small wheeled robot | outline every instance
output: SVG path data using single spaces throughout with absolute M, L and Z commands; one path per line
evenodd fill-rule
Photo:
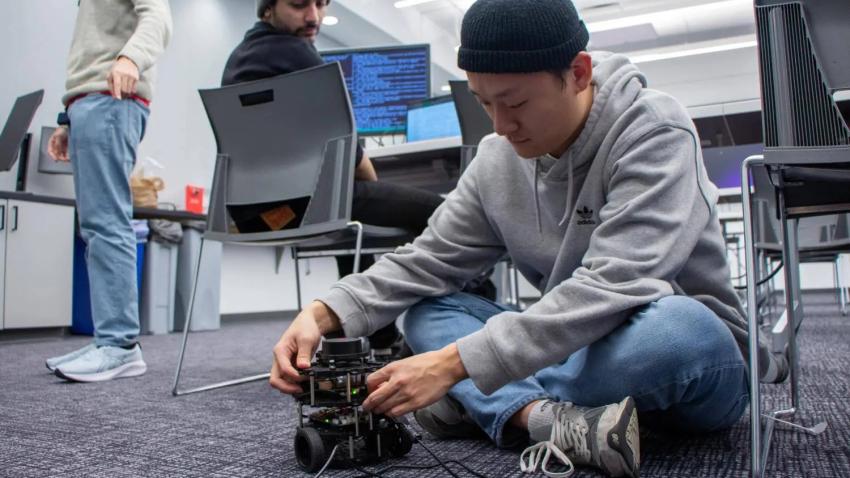
M 412 448 L 414 437 L 404 424 L 383 415 L 364 413 L 361 406 L 368 393 L 366 383 L 367 376 L 387 363 L 387 356 L 376 356 L 370 350 L 366 339 L 337 338 L 323 340 L 321 349 L 310 368 L 300 372 L 310 380 L 305 383 L 305 392 L 296 396 L 299 422 L 294 441 L 295 456 L 301 468 L 310 473 L 320 470 L 327 464 L 338 469 L 376 463 L 388 457 L 399 457 L 408 453 Z

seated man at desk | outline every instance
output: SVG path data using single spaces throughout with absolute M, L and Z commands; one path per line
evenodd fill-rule
M 695 128 L 684 107 L 668 95 L 646 88 L 646 78 L 624 55 L 586 51 L 589 34 L 571 2 L 563 0 L 477 0 L 464 16 L 457 64 L 468 73 L 469 85 L 493 121 L 495 132 L 480 143 L 476 157 L 421 236 L 361 273 L 347 276 L 302 311 L 275 345 L 270 384 L 288 394 L 302 391 L 298 369 L 307 368 L 323 334 L 342 329 L 348 337 L 366 336 L 406 310 L 405 335 L 416 356 L 389 364 L 368 377 L 369 394 L 363 409 L 396 417 L 412 411 L 421 426 L 437 437 L 469 437 L 485 434 L 498 445 L 508 447 L 532 441 L 520 457 L 522 471 L 553 470 L 555 458 L 570 469 L 574 463 L 597 467 L 611 476 L 638 476 L 640 468 L 638 411 L 643 422 L 692 434 L 723 429 L 736 423 L 748 405 L 748 373 L 740 349 L 747 346 L 744 313 L 732 285 L 716 210 L 717 192 L 705 174 Z M 520 272 L 542 291 L 542 298 L 522 313 L 459 291 L 462 283 L 494 264 L 507 250 Z M 764 360 L 763 381 L 780 379 L 779 361 Z
M 247 32 L 243 40 L 230 55 L 223 72 L 222 86 L 271 77 L 317 66 L 325 63 L 313 44 L 319 31 L 330 0 L 257 0 L 257 14 L 260 20 Z M 369 158 L 358 144 L 351 219 L 370 225 L 402 228 L 418 235 L 427 225 L 427 220 L 443 200 L 439 195 L 420 189 L 378 181 L 376 172 Z M 373 347 L 382 348 L 398 339 L 400 335 L 394 324 L 389 324 L 371 337 Z M 337 257 L 337 264 L 340 278 L 353 272 L 353 256 Z M 375 262 L 371 256 L 363 256 L 361 262 L 361 271 L 368 268 Z M 485 281 L 486 286 L 492 287 L 492 283 Z

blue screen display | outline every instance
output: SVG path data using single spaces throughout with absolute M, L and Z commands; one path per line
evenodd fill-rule
M 461 135 L 460 126 L 454 103 L 450 101 L 435 104 L 412 108 L 408 110 L 407 119 L 407 141 L 410 142 L 457 136 Z
M 366 135 L 404 133 L 407 108 L 408 102 L 430 98 L 430 51 L 428 45 L 322 52 L 322 56 L 326 62 L 340 62 L 353 107 L 358 133 Z

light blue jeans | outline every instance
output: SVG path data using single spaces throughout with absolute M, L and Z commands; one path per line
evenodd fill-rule
M 448 393 L 463 405 L 471 417 L 499 446 L 508 447 L 524 442 L 527 434 L 506 424 L 512 416 L 530 402 L 543 398 L 591 407 L 615 403 L 630 395 L 635 399 L 642 423 L 657 424 L 668 429 L 689 432 L 713 431 L 731 426 L 740 418 L 748 403 L 747 371 L 742 356 L 730 331 L 712 311 L 696 300 L 680 296 L 670 296 L 638 309 L 625 323 L 598 341 L 577 351 L 561 363 L 543 369 L 523 380 L 510 383 L 489 396 L 482 394 L 468 378 L 456 384 Z M 424 300 L 409 310 L 404 321 L 406 340 L 415 353 L 439 349 L 482 328 L 490 317 L 510 309 L 474 295 L 458 293 L 450 296 Z
M 132 199 L 129 184 L 129 177 L 135 163 L 137 148 L 144 134 L 149 110 L 136 100 L 118 100 L 102 94 L 93 94 L 74 101 L 68 112 L 71 123 L 69 143 L 69 154 L 73 168 L 77 210 L 81 235 L 87 246 L 87 261 L 91 295 L 91 305 L 96 345 L 124 346 L 134 342 L 140 332 L 136 272 L 136 238 L 131 224 L 132 214 Z

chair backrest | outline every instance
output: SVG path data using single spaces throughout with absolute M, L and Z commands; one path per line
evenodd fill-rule
M 763 124 L 766 162 L 787 164 L 802 163 L 810 164 L 844 162 L 850 161 L 850 132 L 832 96 L 835 91 L 850 88 L 850 54 L 847 45 L 847 33 L 850 22 L 850 3 L 846 0 L 811 0 L 806 2 L 783 0 L 755 0 L 760 63 L 763 110 Z M 799 155 L 799 149 L 807 149 L 806 155 Z
M 292 201 L 307 205 L 298 219 L 299 228 L 313 226 L 310 232 L 319 233 L 337 228 L 349 221 L 353 188 L 356 134 L 351 106 L 339 64 L 332 63 L 268 79 L 199 91 L 213 129 L 219 152 L 211 194 L 209 231 L 227 234 L 229 230 L 228 207 Z M 248 234 L 252 239 L 266 239 L 280 234 Z
M 483 137 L 494 132 L 492 121 L 489 116 L 473 94 L 469 90 L 468 81 L 449 81 L 452 95 L 460 123 L 463 146 L 461 152 L 461 171 L 465 170 L 469 163 L 474 158 L 478 145 Z

